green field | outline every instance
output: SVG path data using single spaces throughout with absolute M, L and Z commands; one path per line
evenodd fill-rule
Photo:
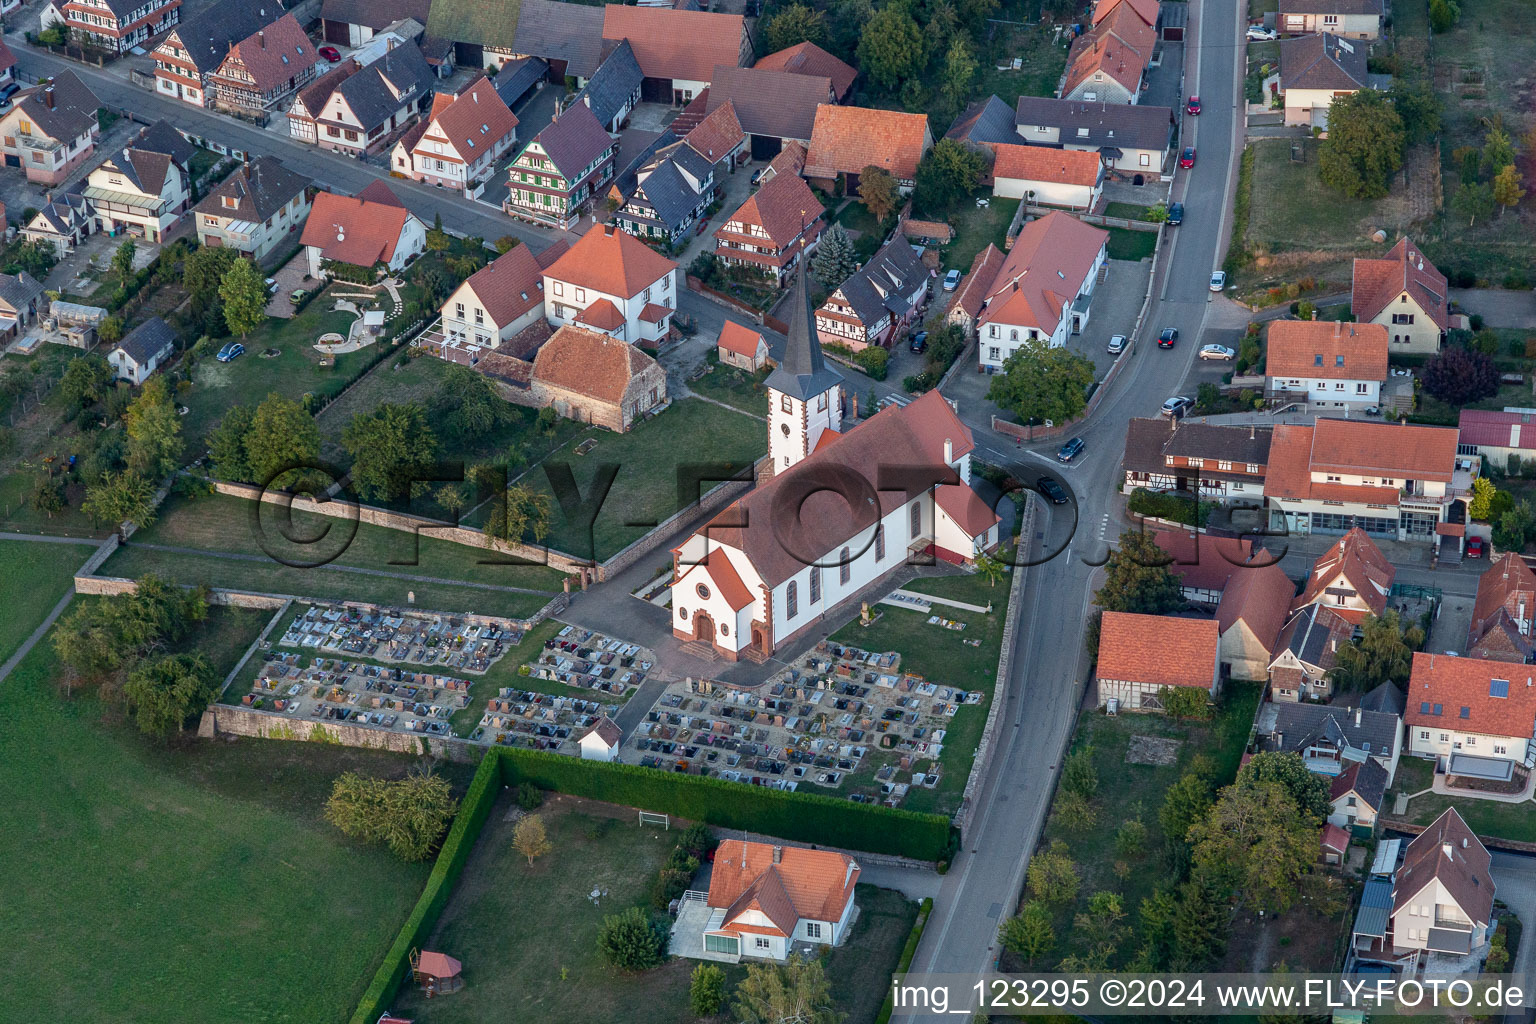
M 5 579 L 15 581 L 4 586 L 7 613 L 0 621 L 0 663 L 8 659 L 39 624 L 44 620 L 54 604 L 71 588 L 75 572 L 91 555 L 93 548 L 89 545 L 69 545 L 0 539 L 0 564 L 5 565 Z
M 1018 208 L 1019 200 L 991 196 L 988 207 L 977 207 L 972 203 L 967 203 L 950 216 L 949 220 L 956 233 L 950 244 L 942 249 L 943 266 L 947 269 L 959 269 L 963 273 L 968 273 L 975 258 L 989 243 L 1005 251 L 1007 230 Z
M 1135 230 L 1122 228 L 1107 228 L 1109 236 L 1107 243 L 1108 257 L 1112 259 L 1135 261 L 1151 258 L 1156 250 L 1158 236 L 1156 232 Z

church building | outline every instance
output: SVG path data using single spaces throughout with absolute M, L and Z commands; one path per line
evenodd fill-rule
M 841 376 L 824 362 L 802 264 L 796 272 L 788 338 L 783 359 L 768 378 L 771 469 L 753 490 L 729 506 L 674 550 L 672 595 L 673 634 L 683 641 L 699 641 L 721 658 L 762 661 L 802 633 L 819 625 L 832 610 L 909 561 L 929 564 L 936 558 L 962 564 L 998 546 L 999 518 L 971 487 L 972 435 L 939 391 L 931 391 L 905 406 L 891 406 L 862 422 L 844 426 L 845 398 Z

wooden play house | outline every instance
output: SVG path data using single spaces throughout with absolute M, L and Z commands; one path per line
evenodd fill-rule
M 426 992 L 428 998 L 456 991 L 463 987 L 462 965 L 458 960 L 439 952 L 412 950 L 411 961 L 414 982 Z

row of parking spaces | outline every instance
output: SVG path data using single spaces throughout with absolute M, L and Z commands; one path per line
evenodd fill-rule
M 448 718 L 470 705 L 471 680 L 402 668 L 363 664 L 330 658 L 313 658 L 306 667 L 297 653 L 268 651 L 265 663 L 250 692 L 241 699 L 244 705 L 298 718 L 305 717 L 399 731 L 443 735 L 449 735 Z
M 507 746 L 519 746 L 574 755 L 578 752 L 575 740 L 601 717 L 614 715 L 618 707 L 582 698 L 529 692 L 513 688 L 500 688 L 498 696 L 489 700 L 486 712 L 468 738 L 472 741 Z
M 363 611 L 358 609 L 308 606 L 295 617 L 277 643 L 282 645 L 324 651 L 381 661 L 443 666 L 468 673 L 483 673 L 525 634 L 526 625 L 523 621 L 475 616 L 420 615 L 392 610 Z
M 638 645 L 567 624 L 556 636 L 545 642 L 544 649 L 528 674 L 535 678 L 575 687 L 596 689 L 622 699 L 634 688 L 644 682 L 654 663 L 652 653 Z

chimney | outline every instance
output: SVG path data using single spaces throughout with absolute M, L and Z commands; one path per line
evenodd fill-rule
M 1355 710 L 1355 725 L 1357 728 L 1361 726 L 1363 714 L 1361 708 L 1357 707 Z
M 1254 424 L 1250 424 L 1250 441 L 1255 440 L 1256 431 L 1256 427 Z
M 265 40 L 264 29 L 257 31 L 259 48 L 264 49 L 265 47 Z
M 1464 836 L 1461 841 L 1461 845 L 1463 849 L 1467 849 L 1469 844 L 1468 843 L 1468 839 Z
M 782 846 L 778 845 L 773 846 L 772 862 L 775 864 L 781 863 L 782 859 Z
M 615 228 L 613 224 L 605 224 L 603 227 L 604 235 L 609 237 L 613 236 Z
M 44 101 L 47 108 L 51 110 L 55 108 L 54 87 L 50 84 L 43 92 Z
M 945 437 L 944 446 L 944 460 L 947 465 L 953 463 L 954 459 L 952 439 Z

